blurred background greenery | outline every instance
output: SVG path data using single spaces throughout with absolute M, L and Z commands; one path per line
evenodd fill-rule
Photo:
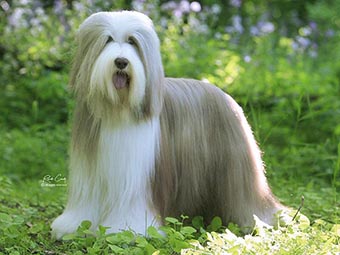
M 262 150 L 267 167 L 267 174 L 277 196 L 288 204 L 299 203 L 299 195 L 307 189 L 319 192 L 321 197 L 313 201 L 321 206 L 325 198 L 337 201 L 336 189 L 340 187 L 339 173 L 340 161 L 340 0 L 301 0 L 297 1 L 259 0 L 250 1 L 232 0 L 169 1 L 165 0 L 120 0 L 114 1 L 92 0 L 0 0 L 0 174 L 8 177 L 15 181 L 40 180 L 44 175 L 67 174 L 67 156 L 70 128 L 69 117 L 73 107 L 73 99 L 67 90 L 68 72 L 75 47 L 74 37 L 79 24 L 92 13 L 103 10 L 133 9 L 146 13 L 153 19 L 162 44 L 162 54 L 166 76 L 189 77 L 210 81 L 234 97 L 244 109 Z M 329 188 L 333 190 L 334 197 L 330 198 L 326 192 L 323 196 L 322 191 Z M 309 213 L 317 215 L 316 211 Z

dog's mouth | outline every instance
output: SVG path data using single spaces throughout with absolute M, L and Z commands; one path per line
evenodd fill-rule
M 117 72 L 113 74 L 112 79 L 113 84 L 115 87 L 115 88 L 119 90 L 124 88 L 128 88 L 130 84 L 130 78 L 128 74 L 126 72 L 122 71 L 117 71 Z

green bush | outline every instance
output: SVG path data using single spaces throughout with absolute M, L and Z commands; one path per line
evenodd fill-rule
M 33 127 L 24 131 L 15 130 L 9 131 L 0 130 L 0 173 L 1 175 L 5 174 L 16 180 L 21 180 L 21 181 L 33 178 L 40 181 L 46 175 L 66 174 L 67 164 L 67 152 L 69 136 L 68 127 L 59 125 L 52 130 L 47 131 L 39 130 L 39 127 Z
M 40 127 L 50 128 L 59 124 L 65 124 L 68 119 L 68 111 L 71 103 L 69 95 L 67 91 L 67 76 L 61 73 L 53 72 L 46 72 L 45 74 L 38 78 L 31 77 L 10 81 L 5 85 L 0 96 L 0 127 L 5 128 L 26 128 L 35 125 L 40 125 Z

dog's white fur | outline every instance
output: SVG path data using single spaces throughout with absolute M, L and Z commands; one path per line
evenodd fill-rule
M 170 79 L 164 77 L 159 47 L 159 41 L 150 19 L 141 13 L 125 11 L 121 12 L 103 12 L 92 15 L 81 25 L 77 36 L 78 48 L 71 73 L 70 83 L 76 99 L 70 161 L 69 192 L 68 202 L 64 212 L 52 223 L 52 233 L 57 239 L 66 234 L 74 232 L 82 220 L 91 220 L 93 230 L 99 225 L 110 227 L 111 233 L 128 228 L 144 235 L 148 225 L 161 225 L 163 217 L 186 215 L 192 216 L 201 215 L 208 221 L 215 216 L 220 216 L 225 224 L 231 221 L 237 223 L 243 227 L 252 227 L 254 214 L 269 224 L 274 224 L 274 213 L 283 208 L 272 195 L 265 177 L 260 152 L 242 110 L 231 97 L 212 85 L 190 79 Z M 122 87 L 118 88 L 114 77 L 121 71 L 115 63 L 115 59 L 125 58 L 128 62 L 123 71 L 127 76 L 119 76 Z

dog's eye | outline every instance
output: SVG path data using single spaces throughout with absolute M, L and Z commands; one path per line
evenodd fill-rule
M 133 37 L 129 37 L 127 41 L 127 43 L 129 43 L 131 45 L 135 46 L 136 44 L 136 42 L 134 38 Z
M 114 41 L 112 37 L 110 36 L 109 36 L 106 42 L 106 44 L 107 44 Z

